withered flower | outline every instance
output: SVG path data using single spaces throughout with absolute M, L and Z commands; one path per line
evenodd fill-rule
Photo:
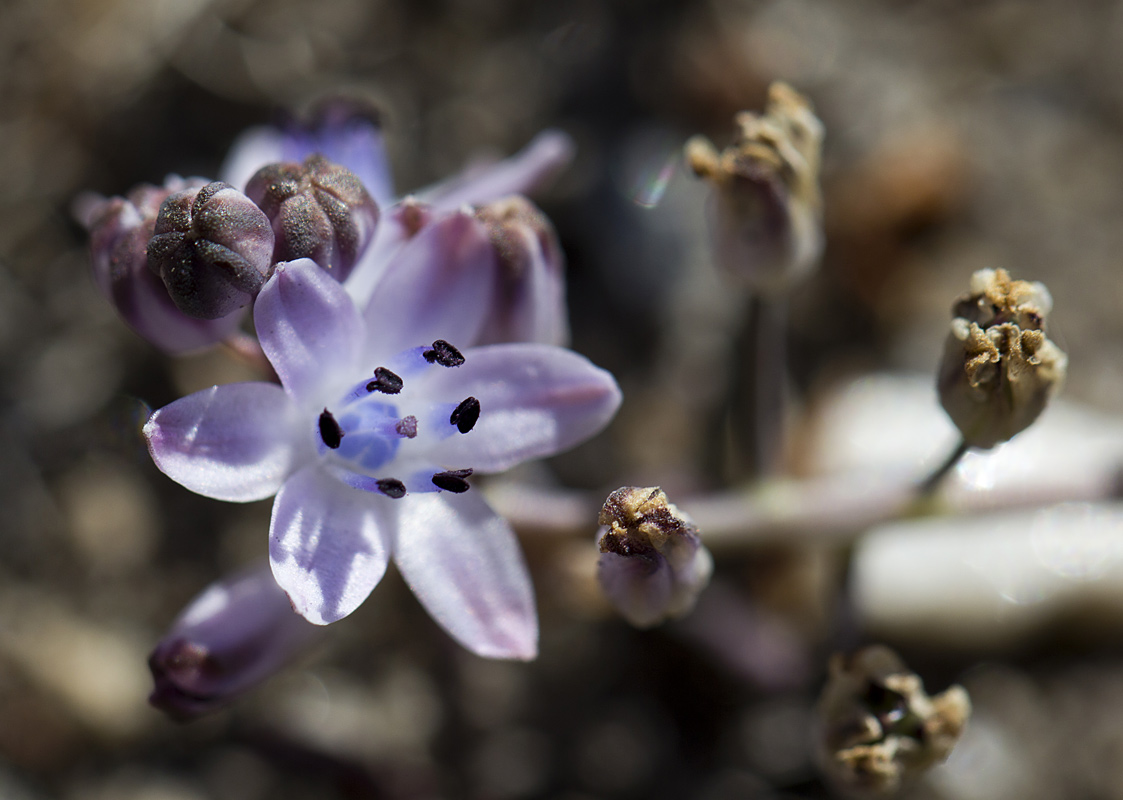
M 881 645 L 873 645 L 849 655 L 835 654 L 829 662 L 829 676 L 818 705 L 820 763 L 831 783 L 851 795 L 866 796 L 890 794 L 932 766 L 945 761 L 961 735 L 971 711 L 969 696 L 958 684 L 933 697 L 925 692 L 921 678 L 910 670 L 893 650 Z
M 734 118 L 740 130 L 736 143 L 719 153 L 711 142 L 701 135 L 688 140 L 684 154 L 691 169 L 714 186 L 712 225 L 715 256 L 720 266 L 754 291 L 766 294 L 784 290 L 811 273 L 823 248 L 819 175 L 823 128 L 807 99 L 782 81 L 771 84 L 765 113 L 741 112 Z
M 668 619 L 685 615 L 693 608 L 696 598 L 708 583 L 712 572 L 712 558 L 701 542 L 698 531 L 689 518 L 668 501 L 665 493 L 659 488 L 624 487 L 610 493 L 600 513 L 598 579 L 605 594 L 624 618 L 637 627 L 651 627 Z
M 1043 284 L 1012 280 L 1005 270 L 981 270 L 972 275 L 970 292 L 957 300 L 938 378 L 938 388 L 942 405 L 961 432 L 966 446 L 991 448 L 1025 429 L 1036 419 L 1063 382 L 1068 358 L 1045 334 L 1046 317 L 1052 308 L 1051 296 Z

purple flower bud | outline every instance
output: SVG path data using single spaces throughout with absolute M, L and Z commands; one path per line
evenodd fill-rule
M 264 565 L 227 580 L 213 583 L 186 607 L 150 656 L 149 663 L 155 682 L 155 688 L 148 701 L 177 720 L 186 721 L 221 707 L 275 673 L 316 641 L 322 631 L 294 612 L 286 594 L 279 588 L 268 565 Z
M 529 342 L 564 345 L 569 337 L 565 300 L 564 259 L 553 225 L 535 205 L 519 194 L 481 206 L 475 214 L 485 225 L 499 265 L 497 286 L 492 312 L 480 337 L 480 343 Z
M 244 195 L 224 182 L 212 182 L 201 188 L 193 188 L 169 196 L 162 205 L 148 249 L 148 267 L 162 279 L 173 301 L 179 309 L 190 316 L 202 319 L 213 319 L 227 315 L 249 304 L 272 272 L 273 232 L 264 213 Z
M 313 154 L 300 163 L 280 163 L 267 166 L 258 171 L 246 186 L 246 192 L 261 208 L 272 222 L 275 239 L 273 260 L 277 262 L 310 258 L 341 282 L 346 278 L 373 237 L 379 214 L 378 207 L 358 178 L 345 168 L 330 162 L 321 155 Z
M 670 502 L 660 488 L 623 487 L 610 494 L 600 513 L 598 538 L 601 555 L 598 564 L 598 578 L 603 590 L 618 611 L 633 625 L 644 628 L 653 626 L 669 618 L 683 616 L 691 610 L 698 595 L 708 583 L 712 570 L 712 558 L 701 542 L 697 528 Z
M 154 230 L 160 206 L 171 194 L 204 186 L 207 181 L 197 178 L 186 180 L 172 175 L 162 187 L 144 184 L 133 189 L 127 197 L 105 198 L 93 195 L 81 196 L 75 203 L 76 215 L 89 232 L 92 271 L 99 289 L 137 333 L 165 351 L 175 353 L 199 349 L 225 338 L 237 327 L 241 315 L 234 315 L 212 320 L 201 320 L 187 316 L 175 306 L 160 279 L 148 269 L 146 249 Z

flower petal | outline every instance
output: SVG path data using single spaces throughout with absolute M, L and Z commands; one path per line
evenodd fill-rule
M 264 286 L 254 306 L 255 327 L 264 351 L 285 388 L 299 401 L 324 394 L 323 383 L 330 376 L 345 374 L 355 369 L 365 333 L 362 320 L 349 296 L 339 283 L 308 258 L 278 264 L 272 277 Z
M 382 498 L 345 486 L 316 464 L 298 472 L 284 484 L 274 503 L 270 532 L 270 557 L 274 576 L 297 612 L 313 623 L 323 625 L 345 617 L 358 607 L 382 578 L 388 561 L 389 532 L 393 520 L 391 504 L 399 501 Z
M 438 210 L 452 210 L 466 204 L 479 205 L 513 194 L 528 194 L 545 183 L 569 163 L 574 156 L 575 146 L 569 135 L 557 130 L 548 130 L 540 133 L 521 151 L 508 159 L 493 163 L 469 167 L 456 176 L 419 192 L 417 198 L 432 205 Z
M 474 342 L 491 305 L 496 257 L 483 225 L 470 214 L 457 212 L 446 216 L 425 227 L 399 251 L 374 289 L 364 314 L 370 334 L 371 357 L 385 358 L 407 348 L 430 344 L 437 339 L 444 339 L 463 348 Z
M 390 168 L 387 160 L 382 132 L 374 116 L 353 102 L 338 98 L 322 106 L 318 111 L 316 122 L 306 126 L 293 125 L 283 139 L 284 161 L 302 162 L 308 156 L 319 153 L 331 162 L 346 168 L 356 175 L 379 206 L 391 203 L 394 195 Z
M 249 180 L 259 169 L 270 164 L 280 162 L 284 157 L 284 135 L 278 130 L 272 127 L 262 126 L 246 130 L 237 138 L 229 151 L 220 171 L 221 180 L 235 187 L 240 191 L 244 190 Z
M 433 374 L 426 389 L 433 400 L 454 403 L 471 396 L 480 400 L 480 417 L 470 432 L 441 439 L 433 445 L 428 455 L 437 463 L 484 472 L 499 472 L 528 459 L 548 456 L 569 448 L 599 432 L 613 417 L 623 397 L 613 376 L 575 352 L 552 346 L 529 344 L 508 344 L 474 348 L 464 353 L 465 363 L 460 367 Z
M 532 584 L 517 540 L 507 523 L 495 514 L 475 492 L 456 495 L 444 493 L 404 497 L 393 541 L 394 558 L 405 580 L 433 618 L 462 645 L 482 657 L 530 660 L 537 656 L 538 627 Z
M 152 414 L 143 429 L 152 458 L 160 470 L 190 490 L 220 500 L 243 502 L 263 499 L 275 493 L 291 471 L 295 452 L 295 410 L 289 398 L 279 386 L 263 383 L 240 383 L 212 387 L 180 399 Z

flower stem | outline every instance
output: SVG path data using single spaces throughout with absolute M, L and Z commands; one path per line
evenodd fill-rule
M 961 440 L 954 450 L 950 452 L 948 456 L 930 475 L 917 485 L 918 495 L 923 498 L 929 496 L 937 489 L 939 485 L 968 451 L 969 446 L 965 440 Z

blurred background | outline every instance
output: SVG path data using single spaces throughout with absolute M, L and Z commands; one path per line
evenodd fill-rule
M 172 174 L 214 176 L 236 134 L 335 89 L 361 93 L 380 106 L 399 194 L 450 174 L 479 154 L 509 155 L 547 126 L 572 134 L 577 160 L 538 201 L 554 221 L 568 259 L 573 347 L 619 376 L 627 402 L 606 433 L 525 477 L 588 491 L 590 521 L 607 492 L 623 484 L 662 485 L 674 501 L 713 488 L 695 469 L 703 429 L 668 403 L 667 364 L 735 316 L 709 263 L 704 186 L 674 165 L 685 139 L 700 131 L 724 147 L 739 109 L 761 109 L 769 82 L 782 78 L 809 96 L 826 127 L 823 178 L 827 247 L 821 271 L 793 295 L 788 325 L 793 406 L 789 473 L 814 475 L 828 459 L 809 433 L 836 386 L 871 371 L 933 375 L 951 308 L 974 269 L 1002 267 L 1052 288 L 1054 336 L 1071 356 L 1066 398 L 1112 422 L 1123 410 L 1123 224 L 1123 3 L 1106 0 L 760 0 L 5 0 L 0 6 L 0 730 L 0 798 L 7 800 L 287 800 L 291 798 L 782 798 L 831 796 L 814 767 L 810 732 L 828 653 L 878 637 L 897 647 L 934 692 L 958 681 L 970 691 L 976 711 L 961 753 L 909 795 L 924 798 L 1123 798 L 1123 614 L 1114 590 L 1006 636 L 957 636 L 954 616 L 941 630 L 873 625 L 846 599 L 851 543 L 715 547 L 716 578 L 691 618 L 643 633 L 615 618 L 594 587 L 593 526 L 583 538 L 524 536 L 543 620 L 541 657 L 530 665 L 483 661 L 460 649 L 431 621 L 392 571 L 358 612 L 330 629 L 317 650 L 231 709 L 179 726 L 147 706 L 147 654 L 182 606 L 214 578 L 265 557 L 270 502 L 233 506 L 191 495 L 152 467 L 138 432 L 146 411 L 208 384 L 241 378 L 244 368 L 220 351 L 172 361 L 133 335 L 95 291 L 70 203 L 81 189 L 113 195 Z M 1123 582 L 1106 566 L 1087 582 Z

